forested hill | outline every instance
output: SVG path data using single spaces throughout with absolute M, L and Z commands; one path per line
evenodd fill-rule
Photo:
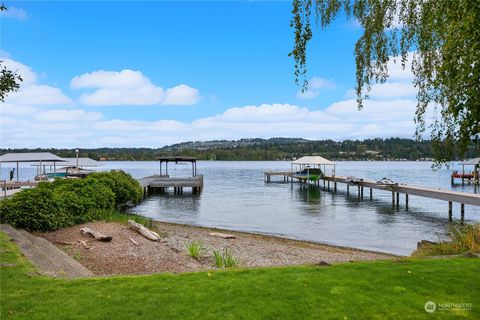
M 159 156 L 180 155 L 197 157 L 201 160 L 288 160 L 306 155 L 319 155 L 334 160 L 417 160 L 433 157 L 430 141 L 417 141 L 409 139 L 394 138 L 384 139 L 348 140 L 338 142 L 331 140 L 309 140 L 298 138 L 282 138 L 258 139 L 244 139 L 233 141 L 224 140 L 200 142 L 186 142 L 158 148 L 110 148 L 80 149 L 80 157 L 88 157 L 98 160 L 153 160 Z M 44 149 L 0 149 L 1 154 L 9 152 L 51 152 L 62 157 L 75 157 L 75 149 Z M 479 157 L 479 144 L 472 146 L 467 154 L 467 158 Z

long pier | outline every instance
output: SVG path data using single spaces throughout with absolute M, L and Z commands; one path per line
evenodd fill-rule
M 154 175 L 145 177 L 138 180 L 139 184 L 140 184 L 144 191 L 144 195 L 153 192 L 153 193 L 157 192 L 164 193 L 167 189 L 172 188 L 176 194 L 182 194 L 185 187 L 186 188 L 191 188 L 192 193 L 198 193 L 202 191 L 203 185 L 203 175 L 196 175 L 192 177 L 171 178 L 167 175 Z
M 317 181 L 313 182 L 320 187 L 320 180 L 323 180 L 324 189 L 330 191 L 332 186 L 333 192 L 337 193 L 337 184 L 340 183 L 346 184 L 347 190 L 347 195 L 351 193 L 350 188 L 356 188 L 358 199 L 364 200 L 364 189 L 369 188 L 368 195 L 371 201 L 373 194 L 372 189 L 374 189 L 392 193 L 392 206 L 399 208 L 400 198 L 400 194 L 404 194 L 405 198 L 405 207 L 408 212 L 409 199 L 409 195 L 441 200 L 448 202 L 448 218 L 452 222 L 453 203 L 460 203 L 460 209 L 461 221 L 464 222 L 465 210 L 465 205 L 480 206 L 480 194 L 475 194 L 421 186 L 417 186 L 400 183 L 390 184 L 380 184 L 373 180 L 363 179 L 354 179 L 342 176 L 323 176 Z M 285 183 L 289 177 L 291 183 L 296 177 L 290 172 L 276 172 L 268 171 L 264 173 L 265 181 L 271 182 L 271 176 L 284 176 Z M 308 183 L 305 179 L 302 182 Z

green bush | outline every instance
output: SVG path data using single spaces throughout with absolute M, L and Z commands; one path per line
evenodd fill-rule
M 115 202 L 117 206 L 123 205 L 130 201 L 137 202 L 141 199 L 143 191 L 137 180 L 133 178 L 128 174 L 122 171 L 113 171 L 109 172 L 100 172 L 91 174 L 84 180 L 94 180 L 99 182 L 107 186 L 114 192 L 115 196 Z
M 14 195 L 12 198 L 6 199 L 0 202 L 0 219 L 1 223 L 6 223 L 18 228 L 24 228 L 30 230 L 37 230 L 41 231 L 54 230 L 66 226 L 69 220 L 64 208 L 58 198 L 53 196 L 53 189 L 40 186 L 36 188 L 22 191 Z
M 129 175 L 122 172 L 110 172 L 108 173 L 96 173 L 85 179 L 59 179 L 51 183 L 47 182 L 40 183 L 37 187 L 16 193 L 13 197 L 0 202 L 0 222 L 9 224 L 15 227 L 35 231 L 49 231 L 82 223 L 100 218 L 115 211 L 117 205 L 130 201 L 136 201 L 141 198 L 142 191 L 136 180 Z

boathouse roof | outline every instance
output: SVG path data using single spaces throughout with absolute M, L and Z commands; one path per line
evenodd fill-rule
M 305 165 L 335 165 L 335 163 L 327 159 L 320 156 L 306 156 L 301 158 L 300 158 L 292 162 L 292 164 Z
M 78 161 L 78 167 L 97 167 L 105 165 L 101 163 L 100 162 L 90 158 L 80 158 L 79 156 Z M 66 162 L 59 163 L 58 165 L 62 166 L 71 167 L 76 167 L 77 165 L 77 158 L 63 158 Z M 48 161 L 46 162 L 42 162 L 42 166 L 54 166 L 53 162 Z M 31 165 L 33 166 L 40 166 L 39 162 L 34 164 Z
M 156 159 L 160 161 L 161 162 L 196 162 L 197 158 L 195 157 L 177 156 L 168 156 L 166 157 L 160 157 Z
M 36 153 L 8 153 L 0 156 L 0 163 L 5 162 L 44 162 L 48 161 L 53 163 L 54 162 L 65 162 L 65 160 L 51 153 L 47 152 L 38 152 Z

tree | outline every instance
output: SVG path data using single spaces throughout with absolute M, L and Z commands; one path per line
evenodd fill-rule
M 19 87 L 20 87 L 19 82 L 23 80 L 17 73 L 7 69 L 5 65 L 3 65 L 3 61 L 0 61 L 0 102 L 4 102 L 4 100 L 8 93 L 14 91 L 18 91 Z M 6 11 L 7 9 L 4 4 L 0 4 L 0 11 Z
M 437 165 L 464 155 L 473 141 L 478 147 L 480 135 L 480 31 L 478 27 L 480 19 L 480 1 L 474 0 L 293 0 L 293 6 L 291 26 L 294 28 L 295 40 L 294 48 L 290 54 L 295 59 L 295 77 L 297 84 L 302 81 L 304 91 L 307 85 L 306 77 L 307 65 L 307 46 L 313 35 L 312 24 L 316 24 L 324 29 L 343 13 L 350 19 L 356 19 L 365 30 L 355 45 L 356 79 L 357 104 L 361 110 L 373 83 L 384 83 L 388 77 L 388 61 L 394 57 L 401 62 L 403 69 L 407 64 L 408 56 L 412 56 L 411 70 L 414 76 L 413 83 L 417 89 L 416 136 L 419 141 L 429 126 Z M 438 114 L 431 124 L 426 123 L 427 110 L 431 110 Z

